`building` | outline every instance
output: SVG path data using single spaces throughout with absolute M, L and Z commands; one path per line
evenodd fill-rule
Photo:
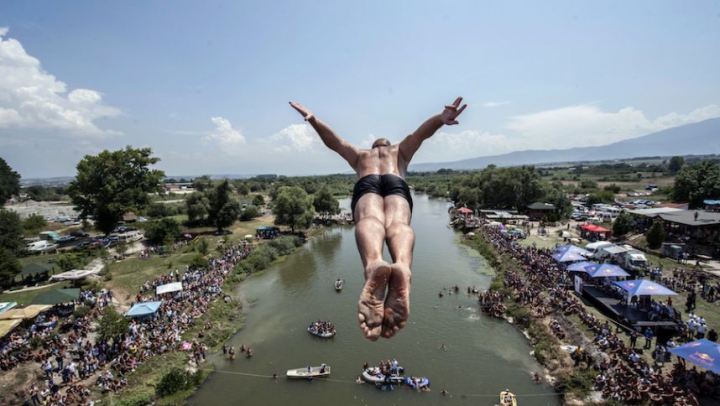
M 556 210 L 556 207 L 552 204 L 540 202 L 536 202 L 526 206 L 526 213 L 528 217 L 532 220 L 539 220 Z

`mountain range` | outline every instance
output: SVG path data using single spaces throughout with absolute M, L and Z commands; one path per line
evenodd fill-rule
M 435 171 L 442 169 L 465 170 L 482 169 L 491 164 L 498 166 L 512 166 L 575 162 L 616 160 L 640 157 L 701 155 L 720 154 L 720 118 L 715 118 L 696 123 L 688 124 L 652 133 L 646 135 L 601 146 L 574 148 L 562 150 L 536 150 L 518 151 L 500 155 L 479 157 L 451 162 L 411 164 L 409 170 L 418 172 Z

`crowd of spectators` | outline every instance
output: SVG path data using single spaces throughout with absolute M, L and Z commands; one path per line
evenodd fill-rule
M 212 329 L 212 323 L 206 323 L 198 336 L 191 339 L 191 343 L 183 341 L 182 336 L 185 331 L 195 325 L 195 319 L 205 313 L 210 303 L 223 295 L 223 300 L 227 301 L 231 298 L 222 292 L 223 284 L 237 263 L 251 252 L 252 246 L 247 244 L 230 244 L 219 258 L 210 258 L 208 267 L 201 269 L 192 269 L 188 267 L 182 273 L 178 270 L 145 282 L 135 298 L 137 302 L 158 301 L 162 303 L 155 314 L 131 319 L 128 330 L 118 337 L 104 341 L 91 339 L 91 326 L 102 317 L 104 307 L 112 304 L 113 296 L 111 291 L 82 290 L 77 303 L 90 309 L 86 315 L 62 321 L 67 331 L 58 335 L 48 320 L 58 321 L 58 317 L 53 310 L 45 312 L 28 328 L 15 331 L 0 341 L 0 369 L 7 371 L 24 362 L 32 362 L 38 366 L 38 379 L 27 393 L 21 394 L 30 404 L 56 406 L 90 404 L 89 385 L 96 385 L 103 391 L 117 391 L 127 384 L 126 375 L 152 356 L 166 352 L 178 350 L 188 351 L 197 364 L 204 360 L 206 348 L 201 341 L 206 333 L 205 329 Z M 156 287 L 172 282 L 181 282 L 183 290 L 156 295 Z
M 652 350 L 653 331 L 647 328 L 645 332 L 630 330 L 630 345 L 626 343 L 611 327 L 609 321 L 602 322 L 595 316 L 588 312 L 567 286 L 567 272 L 550 257 L 552 250 L 521 245 L 517 241 L 517 237 L 490 227 L 482 227 L 482 232 L 486 241 L 492 245 L 498 255 L 509 255 L 519 262 L 521 269 L 506 272 L 504 276 L 504 287 L 512 289 L 514 300 L 530 307 L 531 317 L 542 318 L 553 315 L 547 326 L 560 341 L 566 338 L 565 328 L 572 325 L 564 316 L 576 314 L 595 335 L 590 343 L 581 343 L 573 354 L 577 366 L 581 360 L 598 372 L 594 389 L 600 392 L 603 398 L 629 404 L 643 404 L 648 403 L 683 406 L 699 404 L 698 397 L 706 396 L 711 397 L 719 396 L 718 376 L 708 371 L 699 372 L 695 367 L 689 369 L 680 357 L 667 374 L 662 372 L 670 357 L 666 347 L 676 345 L 672 339 L 664 343 L 655 340 L 655 347 L 652 352 L 654 363 L 646 361 L 641 355 L 643 350 L 635 349 L 637 336 L 645 336 L 645 349 Z M 484 309 L 492 309 L 505 298 L 494 292 L 485 292 L 479 297 Z M 697 332 L 683 335 L 680 327 L 677 341 L 684 341 L 698 338 Z M 660 312 L 661 306 L 656 302 L 650 304 Z

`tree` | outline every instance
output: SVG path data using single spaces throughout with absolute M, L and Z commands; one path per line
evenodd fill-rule
M 675 173 L 679 172 L 684 164 L 684 158 L 680 156 L 673 156 L 669 162 L 668 165 L 668 169 L 671 173 Z
M 665 233 L 663 227 L 663 221 L 660 219 L 656 219 L 653 223 L 648 232 L 646 237 L 649 248 L 654 249 L 660 248 L 665 239 Z
M 622 211 L 618 216 L 613 223 L 613 227 L 612 232 L 615 237 L 619 237 L 623 236 L 628 233 L 632 230 L 634 226 L 634 222 L 631 215 L 629 213 Z
M 84 264 L 81 258 L 74 254 L 63 254 L 56 258 L 55 263 L 63 272 L 81 268 Z
M 703 161 L 698 163 L 690 165 L 684 165 L 676 177 L 673 190 L 673 200 L 677 202 L 689 202 L 689 209 L 702 208 L 704 200 L 717 198 L 720 194 L 720 164 L 709 161 Z
M 273 210 L 276 216 L 275 221 L 275 225 L 286 225 L 290 227 L 293 233 L 296 228 L 304 229 L 310 227 L 314 214 L 312 197 L 308 195 L 302 187 L 292 187 L 286 186 L 279 189 L 277 199 L 274 200 L 274 206 Z
M 0 284 L 13 279 L 21 272 L 22 268 L 16 256 L 12 254 L 9 250 L 5 248 L 0 246 Z
M 148 223 L 145 229 L 145 235 L 150 242 L 159 245 L 164 244 L 170 240 L 173 244 L 180 236 L 181 232 L 179 223 L 175 220 L 171 218 L 164 218 L 156 222 Z
M 205 219 L 208 214 L 210 208 L 210 204 L 209 200 L 205 194 L 198 192 L 194 192 L 187 198 L 186 203 L 187 207 L 188 221 L 191 223 L 198 221 L 201 222 Z
M 208 220 L 211 224 L 215 225 L 219 231 L 233 224 L 241 212 L 241 207 L 238 201 L 230 198 L 232 190 L 228 180 L 226 178 L 213 189 L 206 192 L 209 203 Z
M 219 231 L 232 225 L 238 218 L 242 211 L 240 204 L 236 199 L 231 199 L 222 206 L 220 210 L 215 219 L 215 225 Z
M 315 211 L 319 213 L 324 217 L 326 217 L 340 213 L 339 201 L 333 196 L 329 189 L 325 186 L 326 187 L 321 188 L 314 197 L 313 204 Z
M 47 225 L 46 219 L 42 216 L 37 214 L 33 214 L 23 220 L 22 221 L 22 227 L 25 232 L 32 233 L 37 233 Z
M 265 201 L 263 196 L 259 194 L 258 194 L 253 197 L 252 204 L 255 206 L 261 206 L 265 204 Z
M 240 220 L 243 221 L 249 221 L 255 218 L 260 216 L 260 214 L 259 210 L 256 206 L 250 205 L 245 208 L 240 215 Z
M 167 204 L 159 203 L 155 203 L 150 205 L 147 212 L 148 216 L 152 218 L 161 218 L 170 216 L 170 208 Z
M 101 341 L 104 341 L 108 339 L 115 339 L 120 337 L 128 331 L 129 323 L 128 319 L 127 319 L 117 312 L 114 306 L 106 306 L 103 312 L 103 316 L 99 322 L 97 331 Z
M 12 255 L 18 256 L 24 249 L 24 243 L 22 235 L 20 218 L 16 212 L 0 208 L 0 248 L 4 248 L 9 251 Z
M 20 192 L 20 175 L 11 168 L 3 158 L 0 158 L 0 206 L 2 205 L 14 195 L 18 195 Z
M 150 170 L 149 166 L 158 162 L 159 158 L 151 156 L 152 152 L 150 148 L 134 149 L 128 146 L 124 149 L 111 152 L 106 150 L 95 156 L 87 155 L 78 163 L 76 179 L 69 184 L 68 193 L 73 203 L 83 219 L 94 216 L 96 229 L 108 234 L 117 226 L 126 212 L 131 211 L 139 212 L 149 204 L 151 193 L 162 193 L 163 189 L 162 180 L 165 172 L 156 169 Z

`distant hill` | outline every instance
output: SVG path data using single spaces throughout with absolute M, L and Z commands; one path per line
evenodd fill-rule
M 653 156 L 674 156 L 720 154 L 720 118 L 715 118 L 696 123 L 684 125 L 603 146 L 576 148 L 564 150 L 536 150 L 520 151 L 499 155 L 481 157 L 452 162 L 434 163 L 422 163 L 410 165 L 409 171 L 435 171 L 443 168 L 456 170 L 469 169 L 482 169 L 491 164 L 499 166 L 509 166 L 586 161 L 596 161 L 622 159 Z

